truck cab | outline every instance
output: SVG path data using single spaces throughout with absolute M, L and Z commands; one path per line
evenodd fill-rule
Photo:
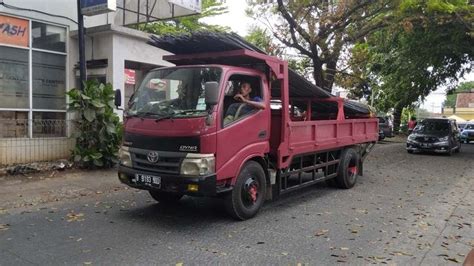
M 218 65 L 208 65 L 204 66 L 184 66 L 155 69 L 148 74 L 129 103 L 124 119 L 124 140 L 120 152 L 121 165 L 119 169 L 121 181 L 133 187 L 151 189 L 157 188 L 164 192 L 205 196 L 214 196 L 229 189 L 232 178 L 246 159 L 256 156 L 263 158 L 269 149 L 269 97 L 266 79 L 262 72 L 243 68 Z M 252 88 L 251 96 L 260 98 L 267 108 L 259 109 L 251 108 L 233 98 L 244 81 L 250 83 Z M 206 101 L 206 90 L 210 84 L 216 86 L 216 102 L 211 104 Z

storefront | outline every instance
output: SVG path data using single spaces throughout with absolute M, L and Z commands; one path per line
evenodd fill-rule
M 66 77 L 68 57 L 66 51 L 68 31 L 66 27 L 33 20 L 14 17 L 4 15 L 0 15 L 0 129 L 0 138 L 24 138 L 56 136 L 65 137 L 66 133 L 64 129 L 54 128 L 49 129 L 41 126 L 35 126 L 35 121 L 50 120 L 64 123 L 66 119 L 66 97 L 65 93 L 68 86 Z M 16 121 L 14 125 L 7 121 Z
M 74 146 L 72 114 L 67 111 L 67 90 L 79 85 L 78 61 L 77 26 L 73 23 L 75 10 L 71 10 L 71 5 L 59 5 L 54 1 L 37 1 L 21 0 L 31 9 L 48 11 L 66 15 L 60 18 L 43 13 L 9 9 L 0 6 L 0 166 L 21 163 L 69 158 L 70 151 Z M 97 79 L 102 82 L 111 83 L 115 89 L 122 89 L 123 102 L 127 101 L 146 73 L 155 67 L 172 65 L 162 60 L 162 56 L 168 52 L 147 45 L 149 34 L 114 24 L 108 20 L 86 19 L 87 30 L 85 39 L 86 49 L 87 73 L 89 79 Z M 122 115 L 121 110 L 116 110 L 118 114 Z M 70 4 L 76 1 L 66 0 Z

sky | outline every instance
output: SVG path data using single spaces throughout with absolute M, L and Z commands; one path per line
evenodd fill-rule
M 244 37 L 254 24 L 259 24 L 258 22 L 246 16 L 245 11 L 247 7 L 246 0 L 227 0 L 225 4 L 228 6 L 229 12 L 226 14 L 206 19 L 205 22 L 229 27 L 235 32 Z M 445 92 L 446 88 L 445 87 L 441 87 L 431 93 L 425 100 L 421 107 L 431 112 L 441 113 L 441 108 L 446 96 Z M 470 75 L 466 75 L 460 82 L 465 81 L 474 81 L 474 72 L 471 72 Z

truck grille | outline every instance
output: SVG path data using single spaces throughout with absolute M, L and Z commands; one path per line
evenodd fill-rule
M 148 160 L 148 153 L 152 151 L 148 150 L 140 149 L 134 148 L 130 149 L 133 165 L 134 168 L 147 171 L 158 172 L 170 174 L 180 174 L 180 167 L 181 163 L 184 158 L 185 154 L 181 153 L 171 152 L 158 152 L 158 161 L 154 163 Z

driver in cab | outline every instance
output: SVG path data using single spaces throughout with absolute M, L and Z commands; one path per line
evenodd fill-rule
M 229 106 L 228 110 L 226 111 L 225 120 L 225 124 L 234 120 L 256 109 L 262 110 L 266 108 L 261 97 L 257 96 L 250 98 L 250 94 L 252 91 L 251 84 L 245 81 L 241 83 L 239 91 L 233 98 L 239 102 Z

